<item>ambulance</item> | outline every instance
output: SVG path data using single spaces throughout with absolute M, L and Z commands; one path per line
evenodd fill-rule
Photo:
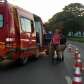
M 6 63 L 10 61 L 15 61 L 16 63 L 16 61 L 21 64 L 26 64 L 29 58 L 34 58 L 32 57 L 38 58 L 40 53 L 40 50 L 44 50 L 43 48 L 44 44 L 43 35 L 43 25 L 42 21 L 40 17 L 27 11 L 22 8 L 18 7 L 8 3 L 7 0 L 0 0 L 0 63 L 3 62 L 1 63 Z

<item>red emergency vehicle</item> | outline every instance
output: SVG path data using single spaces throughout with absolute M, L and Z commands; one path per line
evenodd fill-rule
M 27 62 L 28 58 L 35 56 L 38 57 L 40 52 L 40 49 L 43 48 L 43 25 L 40 17 L 29 12 L 24 10 L 21 8 L 10 4 L 5 0 L 0 0 L 0 62 L 4 62 L 12 60 L 13 61 L 17 61 L 22 64 L 25 64 Z

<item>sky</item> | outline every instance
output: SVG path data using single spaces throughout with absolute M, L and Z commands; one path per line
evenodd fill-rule
M 80 3 L 84 5 L 84 0 L 9 0 L 7 1 L 13 4 L 23 8 L 28 11 L 30 11 L 30 12 L 35 14 L 39 16 L 40 16 L 43 21 L 43 22 L 47 22 L 50 18 L 52 18 L 53 15 L 57 13 L 62 11 L 64 7 L 70 4 L 71 3 Z

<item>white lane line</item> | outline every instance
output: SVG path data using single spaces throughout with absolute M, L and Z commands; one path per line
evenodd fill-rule
M 72 84 L 72 80 L 71 77 L 67 76 L 65 76 L 65 80 L 67 81 L 67 84 Z

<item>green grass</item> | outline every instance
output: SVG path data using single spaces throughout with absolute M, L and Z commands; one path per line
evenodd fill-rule
M 70 37 L 69 40 L 79 42 L 84 43 L 84 37 Z

